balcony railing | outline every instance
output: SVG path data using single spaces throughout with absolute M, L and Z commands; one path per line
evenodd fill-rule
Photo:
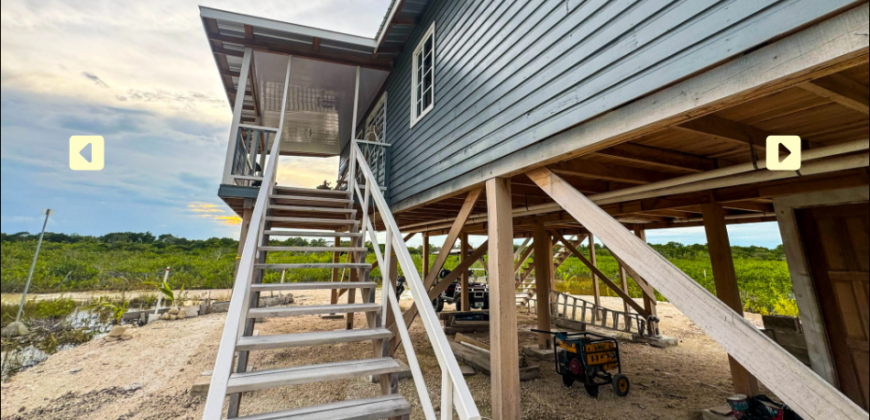
M 278 130 L 273 128 L 240 125 L 237 132 L 235 150 L 231 171 L 231 178 L 235 186 L 260 187 L 263 183 L 263 179 L 268 153 L 277 135 Z

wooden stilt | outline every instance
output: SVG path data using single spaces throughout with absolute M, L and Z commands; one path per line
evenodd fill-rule
M 595 270 L 593 270 L 592 279 L 593 283 L 594 303 L 600 309 L 594 313 L 594 320 L 599 321 L 602 315 L 600 311 L 601 305 L 601 292 L 600 288 L 599 277 L 595 274 Z M 597 255 L 595 245 L 595 236 L 590 234 L 589 239 L 589 243 L 590 261 L 593 266 L 589 268 L 597 268 Z
M 553 251 L 552 237 L 545 229 L 544 224 L 538 223 L 534 225 L 535 269 L 536 291 L 538 306 L 537 311 L 538 329 L 548 332 L 551 328 L 551 296 L 550 292 L 553 263 L 552 255 Z M 545 334 L 539 334 L 538 339 L 538 344 L 540 349 L 548 350 L 552 348 L 552 336 Z
M 422 278 L 424 279 L 428 278 L 429 273 L 430 269 L 430 238 L 429 233 L 423 233 L 422 258 Z
M 628 282 L 626 269 L 621 264 L 619 265 L 620 271 L 620 278 L 622 287 L 626 294 L 630 295 L 630 291 Z M 624 304 L 624 313 L 631 313 L 631 307 L 626 301 Z
M 487 181 L 487 188 L 489 249 L 491 348 L 492 418 L 502 420 L 520 420 L 521 416 L 519 371 L 519 358 L 513 254 L 513 230 L 510 180 L 505 179 L 494 179 Z
M 657 300 L 655 289 L 651 286 L 642 278 L 633 273 L 633 277 L 641 288 L 643 292 L 644 307 L 651 316 L 656 318 L 658 317 L 657 308 L 658 301 Z M 648 333 L 653 336 L 661 336 L 659 321 L 652 321 L 648 323 Z M 646 232 L 643 228 L 636 227 L 634 231 L 636 236 L 641 239 L 644 243 L 647 243 Z
M 462 270 L 461 285 L 461 311 L 471 311 L 470 300 L 470 282 L 469 269 Z M 465 262 L 469 256 L 470 246 L 467 233 L 463 233 L 461 236 L 461 254 L 460 263 Z
M 714 278 L 719 299 L 730 307 L 741 316 L 744 315 L 727 228 L 724 208 L 718 204 L 706 204 L 702 208 Z M 736 393 L 751 396 L 759 395 L 759 388 L 758 381 L 742 366 L 730 357 L 733 381 Z

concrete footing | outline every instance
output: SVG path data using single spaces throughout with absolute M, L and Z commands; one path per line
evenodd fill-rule
M 715 408 L 702 411 L 702 420 L 735 420 L 735 417 L 731 413 L 732 411 L 728 405 L 723 405 Z
M 523 347 L 523 354 L 528 357 L 537 359 L 543 361 L 555 361 L 555 349 L 541 349 L 537 346 Z
M 675 347 L 679 346 L 679 340 L 675 338 L 665 336 L 657 337 L 643 337 L 635 334 L 631 337 L 633 341 L 642 343 L 646 343 L 654 347 L 663 349 L 668 348 Z

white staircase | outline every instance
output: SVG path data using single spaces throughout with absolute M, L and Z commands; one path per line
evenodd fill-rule
M 349 191 L 309 190 L 274 186 L 278 142 L 274 143 L 252 219 L 233 292 L 233 296 L 214 372 L 203 419 L 284 420 L 366 420 L 409 418 L 412 406 L 399 393 L 395 375 L 403 368 L 388 353 L 395 331 L 401 336 L 427 420 L 436 420 L 434 409 L 404 323 L 400 322 L 387 329 L 388 319 L 403 319 L 394 289 L 387 286 L 381 303 L 375 302 L 377 283 L 368 280 L 372 265 L 366 263 L 366 239 L 372 240 L 381 268 L 390 267 L 389 259 L 394 251 L 409 280 L 410 290 L 425 314 L 421 316 L 443 371 L 442 419 L 452 419 L 454 407 L 462 420 L 479 420 L 480 416 L 431 305 L 427 300 L 418 300 L 426 294 L 412 261 L 379 188 L 364 188 L 366 195 L 359 194 L 357 182 L 377 186 L 364 159 L 355 159 L 350 173 L 362 172 L 349 184 Z M 244 393 L 346 379 L 380 377 L 382 395 L 371 399 L 337 402 L 332 404 L 244 417 L 239 416 Z M 356 342 L 372 342 L 372 355 L 360 355 L 363 359 L 249 372 L 249 361 L 263 351 L 330 345 Z M 365 328 L 357 329 L 254 336 L 254 325 L 258 320 L 292 317 L 311 317 L 329 314 L 366 314 Z M 323 290 L 350 289 L 348 304 L 258 308 L 259 295 L 264 292 Z M 278 270 L 334 269 L 357 270 L 359 282 L 261 284 L 265 273 Z M 319 264 L 267 264 L 268 253 L 299 252 L 336 252 L 347 252 L 352 258 L 351 262 Z M 297 237 L 349 238 L 350 246 L 334 248 L 269 246 L 271 237 Z M 387 254 L 382 256 L 372 224 L 375 211 L 380 211 L 380 219 L 387 227 Z M 354 190 L 362 204 L 362 216 L 354 206 Z M 354 144 L 352 157 L 362 156 Z M 361 302 L 355 304 L 355 292 L 360 292 Z M 314 233 L 298 229 L 316 229 L 322 232 Z

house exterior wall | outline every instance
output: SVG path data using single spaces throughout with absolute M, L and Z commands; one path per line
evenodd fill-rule
M 469 0 L 434 0 L 418 24 L 386 83 L 388 98 L 386 140 L 391 144 L 388 199 L 394 204 L 441 185 L 552 136 L 732 58 L 821 19 L 867 1 L 835 0 L 558 0 L 527 1 Z M 435 109 L 411 128 L 412 55 L 418 43 L 434 22 L 436 29 Z

